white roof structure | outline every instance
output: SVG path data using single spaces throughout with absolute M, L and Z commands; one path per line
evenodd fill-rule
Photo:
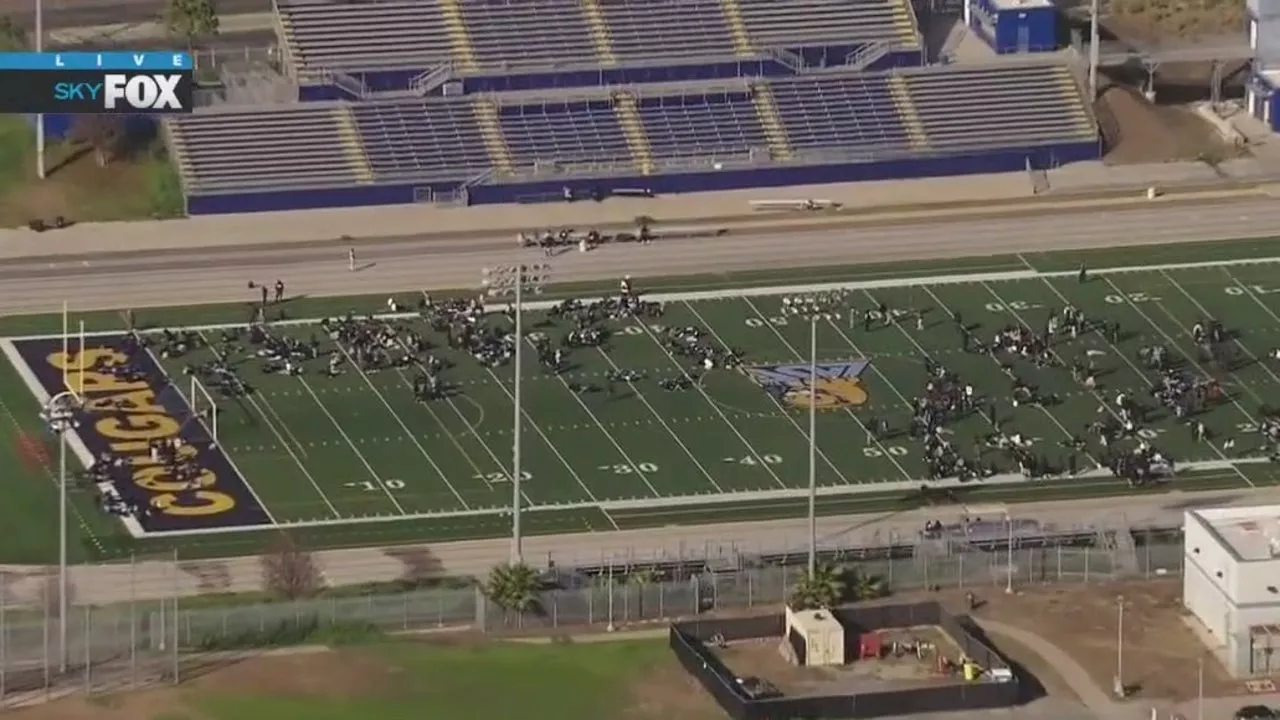
M 1280 505 L 1205 509 L 1191 511 L 1189 515 L 1202 523 L 1239 562 L 1260 562 L 1280 558 Z

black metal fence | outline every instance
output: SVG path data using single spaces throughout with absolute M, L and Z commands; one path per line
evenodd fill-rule
M 753 617 L 718 620 L 699 620 L 672 625 L 669 637 L 670 647 L 682 665 L 713 697 L 733 720 L 788 720 L 796 718 L 870 718 L 965 709 L 976 710 L 1014 706 L 1020 699 L 1018 679 L 1010 674 L 1010 681 L 983 680 L 909 689 L 799 697 L 753 697 L 730 668 L 706 644 L 714 638 L 725 642 L 782 636 L 786 621 L 781 613 Z M 854 655 L 859 634 L 877 629 L 938 625 L 953 638 L 965 655 L 989 671 L 1010 671 L 1009 665 L 1000 654 L 971 631 L 972 623 L 967 617 L 949 615 L 936 601 L 911 604 L 892 604 L 837 608 L 831 612 L 845 628 L 846 656 Z

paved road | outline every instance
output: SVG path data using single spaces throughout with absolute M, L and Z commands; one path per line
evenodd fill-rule
M 0 313 L 54 312 L 66 301 L 78 310 L 249 300 L 246 281 L 272 282 L 282 278 L 293 292 L 314 296 L 362 293 L 384 293 L 477 286 L 483 266 L 543 259 L 539 251 L 518 249 L 506 233 L 500 236 L 421 241 L 409 237 L 362 241 L 359 260 L 372 265 L 357 273 L 349 273 L 345 247 L 331 242 L 215 248 L 56 258 L 18 258 L 0 264 Z M 938 220 L 892 227 L 835 229 L 774 235 L 760 234 L 660 241 L 652 245 L 614 245 L 585 254 L 569 250 L 554 260 L 554 277 L 563 282 L 670 273 L 675 255 L 684 272 L 719 272 L 764 267 L 796 267 L 1100 247 L 1274 235 L 1280 227 L 1280 205 L 1267 198 L 1222 205 L 1157 204 L 1131 209 L 1041 215 L 1034 222 L 1024 218 Z
M 120 23 L 147 22 L 153 20 L 162 13 L 165 3 L 161 0 L 42 0 L 44 15 L 43 22 L 47 30 L 81 27 L 88 27 Z M 271 0 L 217 0 L 218 12 L 223 16 L 264 12 L 270 12 L 272 8 Z M 7 14 L 21 26 L 29 28 L 34 27 L 34 2 L 19 2 L 15 0 L 5 0 L 0 5 L 0 14 Z

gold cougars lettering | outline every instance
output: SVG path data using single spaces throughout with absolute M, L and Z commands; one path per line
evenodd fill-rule
M 151 505 L 157 512 L 176 517 L 194 517 L 215 515 L 231 511 L 237 506 L 234 497 L 217 490 L 218 478 L 212 470 L 204 469 L 194 481 L 178 481 L 151 458 L 150 447 L 153 441 L 171 439 L 180 435 L 182 425 L 157 398 L 154 390 L 147 381 L 127 381 L 105 370 L 128 365 L 129 355 L 111 348 L 89 347 L 78 353 L 52 353 L 47 358 L 48 365 L 68 373 L 70 386 L 77 388 L 83 379 L 83 409 L 92 419 L 94 430 L 106 440 L 111 451 L 126 460 L 132 468 L 132 483 L 152 495 Z M 190 457 L 199 453 L 196 448 L 184 444 L 177 451 L 182 457 Z

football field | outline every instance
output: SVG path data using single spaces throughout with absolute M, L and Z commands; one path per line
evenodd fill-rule
M 808 420 L 810 332 L 816 332 L 818 391 L 816 474 L 825 512 L 872 512 L 919 488 L 927 474 L 922 445 L 908 434 L 912 403 L 927 383 L 926 363 L 936 361 L 975 388 L 985 410 L 950 425 L 953 444 L 999 468 L 999 476 L 966 486 L 980 498 L 1015 500 L 1131 492 L 1099 465 L 1106 452 L 1085 429 L 1121 391 L 1156 409 L 1148 390 L 1159 374 L 1141 362 L 1139 349 L 1162 345 L 1192 378 L 1217 378 L 1227 394 L 1202 416 L 1211 438 L 1196 443 L 1188 426 L 1160 407 L 1126 447 L 1144 438 L 1178 462 L 1187 488 L 1248 487 L 1274 482 L 1258 462 L 1271 450 L 1256 428 L 1280 394 L 1280 362 L 1270 356 L 1280 341 L 1280 263 L 1223 259 L 1123 269 L 1092 268 L 1085 283 L 1071 270 L 1044 272 L 1022 258 L 963 263 L 956 274 L 917 271 L 857 276 L 836 285 L 785 282 L 742 289 L 649 293 L 663 306 L 662 316 L 609 321 L 602 345 L 572 349 L 564 372 L 550 372 L 528 351 L 523 385 L 522 496 L 529 533 L 589 531 L 786 516 L 803 510 L 809 474 Z M 454 348 L 415 313 L 393 321 L 424 336 L 444 364 L 445 398 L 423 402 L 414 397 L 415 366 L 365 373 L 349 360 L 337 377 L 325 374 L 326 360 L 310 361 L 300 375 L 265 372 L 253 344 L 237 339 L 228 358 L 252 390 L 237 397 L 189 384 L 188 369 L 211 361 L 228 324 L 189 325 L 207 345 L 168 359 L 150 351 L 129 363 L 156 364 L 143 389 L 90 380 L 83 393 L 87 417 L 77 436 L 81 460 L 103 448 L 160 435 L 169 418 L 212 470 L 198 493 L 179 490 L 170 480 L 140 469 L 115 489 L 156 509 L 149 519 L 130 525 L 135 539 L 174 538 L 197 543 L 282 525 L 324 544 L 497 536 L 510 530 L 514 396 L 511 364 L 488 366 Z M 1094 321 L 1120 324 L 1119 336 L 1094 330 L 1054 344 L 1055 366 L 1045 367 L 962 349 L 960 324 L 985 342 L 1005 326 L 1044 327 L 1050 315 L 1070 304 Z M 63 341 L 56 337 L 10 337 L 5 351 L 36 397 L 56 393 L 61 371 L 48 367 Z M 665 339 L 672 329 L 693 328 L 708 345 L 738 350 L 742 367 L 712 369 L 684 390 L 663 387 L 695 370 Z M 998 416 L 1004 433 L 1020 432 L 1057 477 L 1031 481 L 1018 476 L 1010 455 L 987 442 L 994 431 L 988 413 Z M 128 356 L 119 333 L 95 331 L 86 336 L 85 361 L 71 368 L 71 386 L 79 373 L 98 374 L 107 355 Z M 1225 365 L 1200 355 L 1191 327 L 1212 318 L 1230 330 L 1234 361 Z M 837 291 L 839 311 L 814 323 L 782 313 L 782 297 Z M 348 359 L 353 351 L 328 336 L 313 319 L 292 316 L 272 328 Z M 559 341 L 568 330 L 541 301 L 526 312 L 526 330 Z M 1057 402 L 1014 405 L 1003 362 L 1012 362 L 1017 376 Z M 1098 387 L 1091 390 L 1071 377 L 1071 364 L 1088 359 L 1100 369 Z M 217 406 L 217 423 L 200 413 L 208 390 Z M 508 317 L 493 312 L 485 321 L 509 330 Z M 377 311 L 378 300 L 368 299 L 355 311 Z M 865 318 L 883 303 L 891 317 Z M 1088 437 L 1088 447 L 1072 448 L 1072 436 Z M 637 376 L 630 382 L 608 379 L 621 371 Z

